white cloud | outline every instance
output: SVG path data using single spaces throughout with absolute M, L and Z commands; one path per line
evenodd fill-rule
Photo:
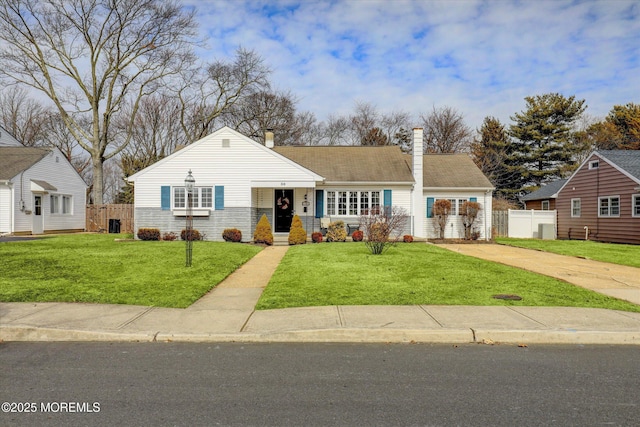
M 640 101 L 640 4 L 634 1 L 549 1 L 531 2 L 509 1 L 389 1 L 367 0 L 333 1 L 240 1 L 194 0 L 203 32 L 211 37 L 208 50 L 200 52 L 204 58 L 230 56 L 238 45 L 257 51 L 273 69 L 273 81 L 279 89 L 289 90 L 300 99 L 299 109 L 314 112 L 321 121 L 331 113 L 344 114 L 350 113 L 356 100 L 369 101 L 384 110 L 402 109 L 416 117 L 434 106 L 451 106 L 463 113 L 472 127 L 478 127 L 486 115 L 494 115 L 507 124 L 510 116 L 524 109 L 524 96 L 557 92 L 586 99 L 591 115 L 604 116 L 614 105 Z

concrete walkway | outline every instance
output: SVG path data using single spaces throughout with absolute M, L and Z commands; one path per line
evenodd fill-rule
M 640 344 L 640 314 L 598 309 L 535 307 L 408 306 L 335 306 L 254 311 L 255 305 L 288 247 L 267 247 L 188 309 L 179 309 L 117 305 L 53 303 L 0 303 L 0 341 L 127 341 L 270 342 L 357 342 L 518 343 Z M 597 290 L 621 289 L 634 296 L 632 287 L 637 282 L 639 269 L 632 269 L 631 276 L 601 273 L 617 271 L 617 267 L 608 264 L 595 268 L 590 260 L 586 266 L 574 266 L 575 258 L 566 257 L 571 267 L 558 267 L 561 274 L 579 281 L 577 272 L 584 271 L 591 275 L 581 286 L 591 283 Z M 474 247 L 485 256 L 496 256 L 499 262 L 541 264 L 535 257 L 537 252 L 496 245 L 443 245 L 449 249 L 470 254 Z M 625 284 L 622 288 L 609 288 L 607 276 Z M 555 256 L 546 254 L 545 265 L 551 266 Z M 552 272 L 549 266 L 544 274 Z

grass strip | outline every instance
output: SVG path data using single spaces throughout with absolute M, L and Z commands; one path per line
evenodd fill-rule
M 273 276 L 257 305 L 257 309 L 269 309 L 293 307 L 340 305 L 478 305 L 591 307 L 640 312 L 640 306 L 590 291 L 556 279 L 515 268 L 462 255 L 432 245 L 420 244 L 398 244 L 382 255 L 371 255 L 363 243 L 324 243 L 291 247 Z M 493 299 L 496 294 L 514 294 L 523 298 L 519 301 Z
M 116 242 L 114 234 L 81 234 L 39 238 L 27 241 L 0 242 L 0 302 L 76 302 L 137 305 L 182 308 L 189 306 L 261 250 L 259 247 L 237 243 L 193 241 L 193 267 L 185 268 L 185 241 L 134 241 Z

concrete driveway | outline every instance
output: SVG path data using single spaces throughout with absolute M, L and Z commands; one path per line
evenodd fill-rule
M 580 286 L 613 297 L 626 300 L 640 305 L 640 269 L 631 267 L 539 251 L 497 244 L 440 244 L 439 247 L 463 254 L 520 268 L 560 279 L 575 285 Z

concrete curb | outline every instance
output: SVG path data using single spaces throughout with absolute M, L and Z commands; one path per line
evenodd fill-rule
M 413 343 L 458 344 L 466 343 L 527 345 L 532 344 L 561 344 L 640 345 L 640 332 L 632 331 L 585 331 L 563 330 L 490 330 L 476 329 L 415 330 L 347 329 L 334 329 L 306 330 L 266 333 L 237 333 L 199 334 L 179 333 L 92 331 L 11 326 L 13 327 L 0 327 L 0 341 L 33 342 L 180 342 L 202 343 L 211 342 L 274 343 Z

